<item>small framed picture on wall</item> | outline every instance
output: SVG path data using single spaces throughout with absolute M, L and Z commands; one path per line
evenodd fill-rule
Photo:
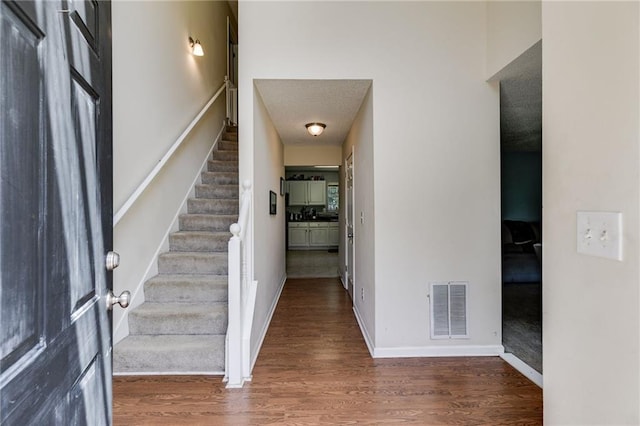
M 275 192 L 271 191 L 269 191 L 269 198 L 270 202 L 269 209 L 269 214 L 272 215 L 276 215 L 277 196 Z
M 280 180 L 280 194 L 282 197 L 285 193 L 285 181 L 283 177 L 281 177 Z

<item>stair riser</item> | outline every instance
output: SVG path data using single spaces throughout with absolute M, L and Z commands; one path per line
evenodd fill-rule
M 202 184 L 209 185 L 238 185 L 239 179 L 237 173 L 211 172 L 203 172 L 201 175 Z
M 160 274 L 204 274 L 227 275 L 228 263 L 226 256 L 220 255 L 216 257 L 202 256 L 196 256 L 189 254 L 179 255 L 182 254 L 178 252 L 162 253 L 158 259 L 158 270 Z
M 195 192 L 196 198 L 215 199 L 239 199 L 239 189 L 237 185 L 196 185 Z
M 231 218 L 211 216 L 211 215 L 188 215 L 181 215 L 179 219 L 179 229 L 185 231 L 207 231 L 220 232 L 229 231 L 230 226 L 237 221 L 237 215 Z
M 238 165 L 237 161 L 231 162 L 233 161 L 208 161 L 208 171 L 214 172 L 218 171 L 231 172 L 238 172 Z
M 115 347 L 113 359 L 113 371 L 119 373 L 191 373 L 198 372 L 205 373 L 220 372 L 224 371 L 225 365 L 224 357 L 225 353 L 224 344 L 225 346 L 224 336 L 216 336 L 216 345 L 192 345 L 186 349 L 183 345 L 174 345 L 168 348 L 164 345 L 161 349 L 141 350 L 137 348 L 122 348 L 122 345 Z M 148 348 L 149 344 L 142 348 Z
M 226 252 L 228 249 L 228 244 L 231 234 L 226 235 L 197 236 L 178 234 L 170 234 L 170 251 L 186 251 L 209 252 Z
M 161 334 L 168 335 L 191 334 L 222 334 L 226 332 L 227 326 L 227 315 L 226 311 L 220 312 L 211 312 L 207 314 L 198 313 L 196 314 L 183 313 L 177 314 L 161 313 L 146 313 L 139 310 L 134 310 L 129 313 L 129 324 L 130 334 L 135 335 L 156 335 Z
M 218 143 L 218 148 L 219 150 L 232 151 L 238 151 L 238 145 L 236 141 L 223 140 Z
M 238 201 L 232 200 L 222 200 L 200 199 L 188 199 L 188 213 L 199 214 L 214 214 L 233 215 L 237 215 L 239 210 Z
M 157 303 L 168 303 L 179 302 L 184 303 L 207 302 L 226 302 L 228 297 L 227 286 L 214 285 L 203 283 L 186 283 L 179 285 L 165 282 L 161 283 L 146 282 L 144 292 L 146 302 Z
M 213 158 L 214 160 L 223 161 L 237 161 L 238 159 L 238 152 L 237 150 L 233 151 L 222 150 L 220 151 L 214 151 L 213 154 Z

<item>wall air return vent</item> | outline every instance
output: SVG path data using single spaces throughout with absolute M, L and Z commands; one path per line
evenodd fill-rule
M 467 282 L 445 282 L 441 283 L 430 283 L 430 319 L 431 339 L 447 339 L 468 338 L 467 303 Z

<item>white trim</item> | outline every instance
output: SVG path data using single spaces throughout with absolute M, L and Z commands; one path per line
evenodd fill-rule
M 383 348 L 375 348 L 373 354 L 373 358 L 395 358 L 418 357 L 460 357 L 483 356 L 499 356 L 504 353 L 504 349 L 502 345 L 450 345 L 446 346 L 401 347 Z
M 144 283 L 152 277 L 157 274 L 157 260 L 160 253 L 167 250 L 169 235 L 173 232 L 178 229 L 178 223 L 180 215 L 185 212 L 188 199 L 194 194 L 194 189 L 200 178 L 202 173 L 207 169 L 209 159 L 211 158 L 213 151 L 220 141 L 227 124 L 223 122 L 222 127 L 215 139 L 203 162 L 189 188 L 161 241 L 157 249 L 151 259 L 141 279 L 132 292 L 129 308 L 124 310 L 124 314 L 114 327 L 113 336 L 113 346 L 129 335 L 128 322 L 128 313 L 145 301 L 143 291 Z
M 226 81 L 223 84 L 191 122 L 174 143 L 146 177 L 115 214 L 113 218 L 113 226 L 115 227 L 141 195 L 155 178 L 160 171 L 184 141 L 192 130 L 227 86 Z
M 502 359 L 534 383 L 541 388 L 543 388 L 543 375 L 539 373 L 523 361 L 511 353 L 504 353 L 500 355 Z
M 251 372 L 255 366 L 257 359 L 265 338 L 272 319 L 274 314 L 282 292 L 287 278 L 286 273 L 283 277 L 278 289 L 275 297 L 270 308 L 267 316 L 267 320 L 262 330 L 261 330 L 256 349 L 251 362 Z M 251 381 L 250 379 L 245 381 Z
M 191 371 L 171 372 L 159 371 L 157 372 L 113 372 L 112 376 L 118 376 L 122 377 L 127 376 L 156 376 L 161 375 L 165 376 L 180 375 L 187 375 L 210 376 L 224 376 L 224 371 L 215 371 L 211 372 L 207 371 Z
M 372 339 L 370 337 L 367 330 L 364 326 L 364 323 L 355 304 L 354 303 L 353 308 L 354 314 L 360 329 L 366 345 L 372 357 L 374 357 L 375 350 Z

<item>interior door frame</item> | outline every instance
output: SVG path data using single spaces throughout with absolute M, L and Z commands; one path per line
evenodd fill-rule
M 238 40 L 237 31 L 233 25 L 229 16 L 228 15 L 226 21 L 227 31 L 226 56 L 227 60 L 226 69 L 226 74 L 229 81 L 237 88 L 238 83 L 237 78 L 237 67 L 234 66 L 233 53 L 231 47 L 233 45 L 238 45 Z
M 345 160 L 345 202 L 345 230 L 345 256 L 344 260 L 345 264 L 345 288 L 348 292 L 353 302 L 354 299 L 355 287 L 355 259 L 356 245 L 354 229 L 355 221 L 355 148 L 356 147 L 352 146 L 350 155 Z M 349 195 L 349 175 L 351 175 L 351 190 Z M 349 232 L 351 227 L 352 238 L 350 243 Z M 349 213 L 351 214 L 351 222 L 349 222 Z M 350 206 L 351 212 L 349 212 Z

